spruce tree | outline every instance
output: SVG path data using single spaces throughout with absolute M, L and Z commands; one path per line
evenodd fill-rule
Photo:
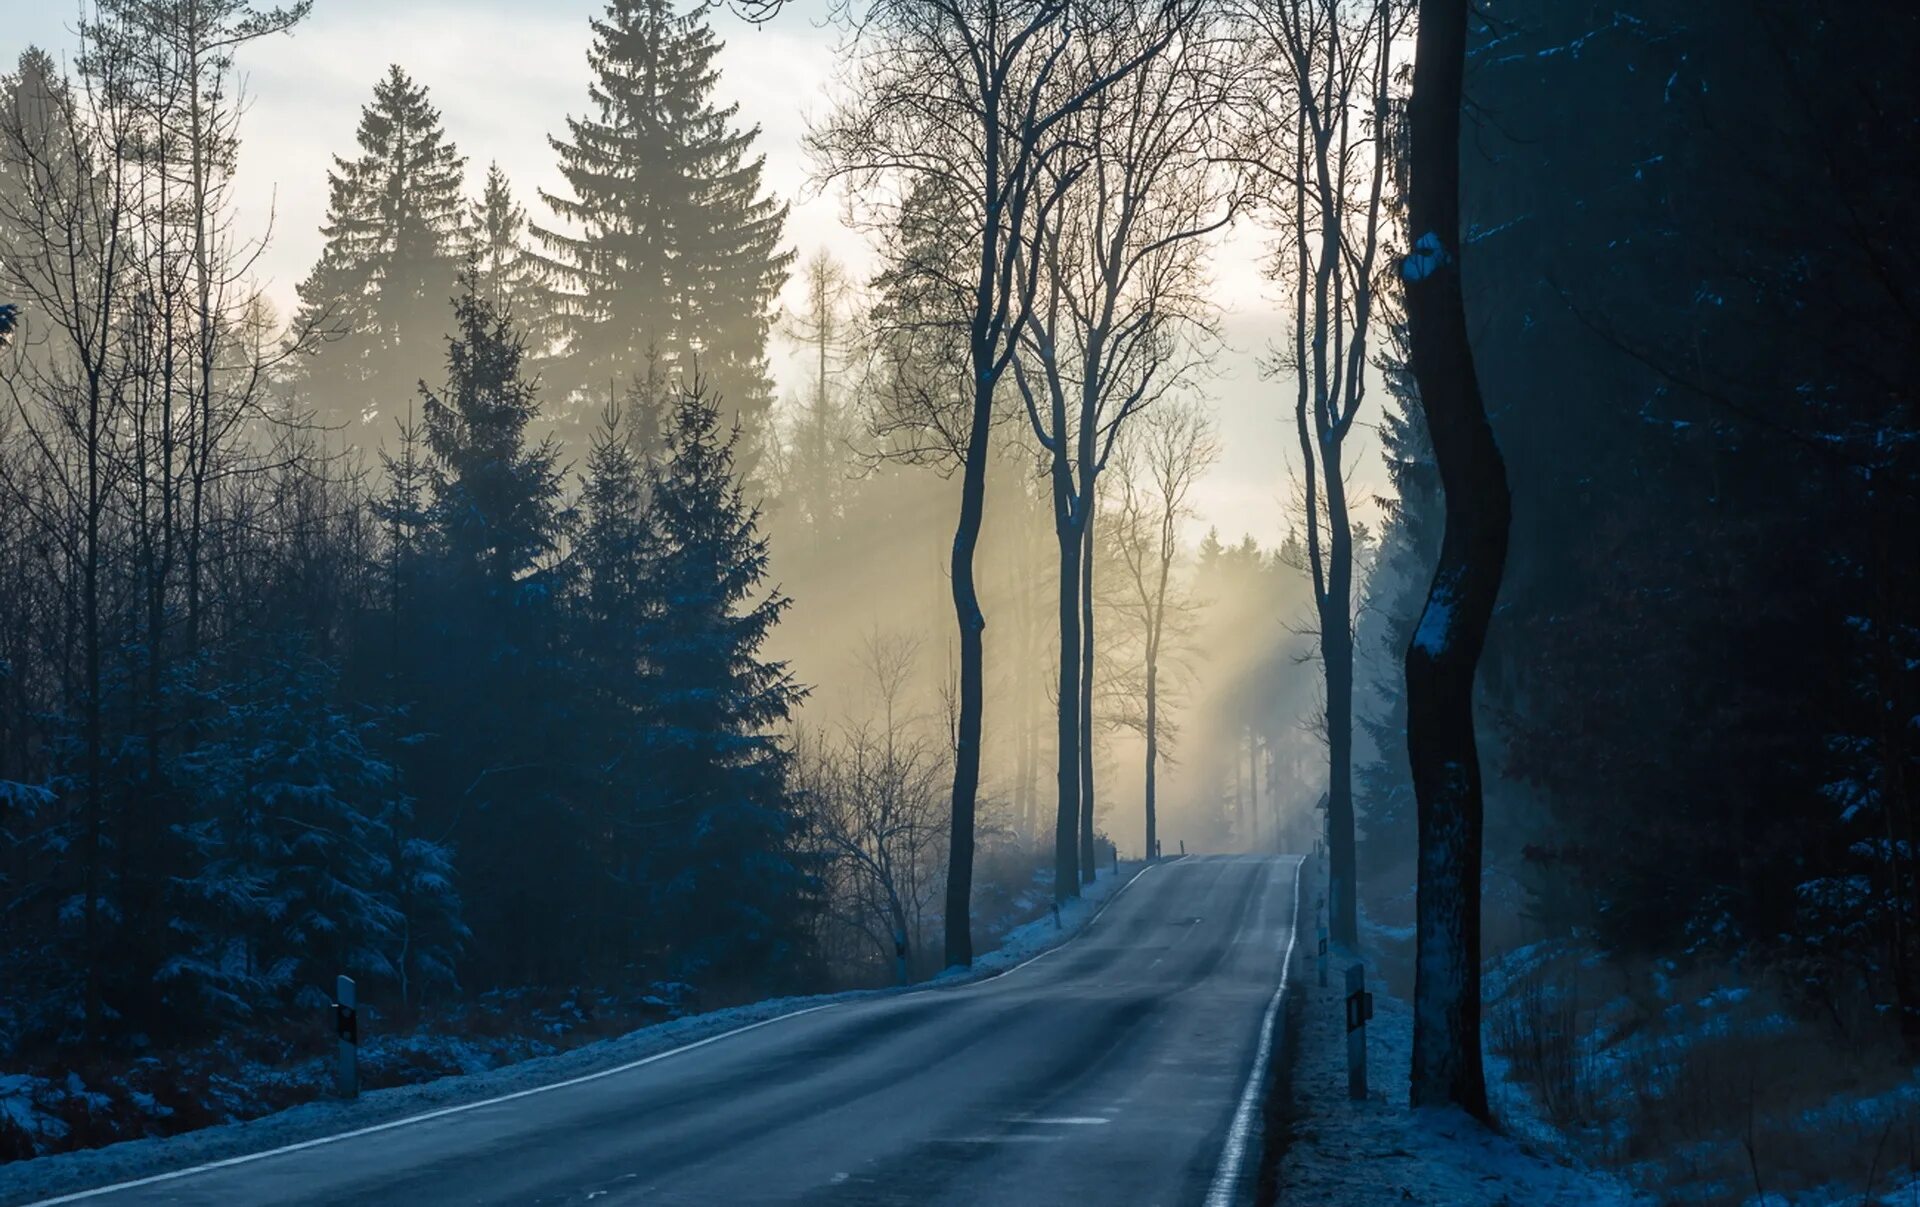
M 478 970 L 486 980 L 516 983 L 577 976 L 578 886 L 564 871 L 586 838 L 577 830 L 580 769 L 592 761 L 578 756 L 561 602 L 568 589 L 562 549 L 569 533 L 557 447 L 549 440 L 533 445 L 526 430 L 537 414 L 536 388 L 523 371 L 524 349 L 519 335 L 476 291 L 475 277 L 468 272 L 455 305 L 444 389 L 422 391 L 429 469 L 427 551 L 432 563 L 422 638 L 420 729 L 427 737 L 415 752 L 421 818 L 429 833 L 450 832 L 459 852 L 465 884 L 486 886 L 473 896 L 470 912 Z
M 785 721 L 802 694 L 783 663 L 764 659 L 761 648 L 789 602 L 777 589 L 759 597 L 768 564 L 768 543 L 757 531 L 758 515 L 743 499 L 733 459 L 739 432 L 722 433 L 716 404 L 697 386 L 680 396 L 669 427 L 666 456 L 650 477 L 656 547 L 651 588 L 659 601 L 643 634 L 651 675 L 649 760 L 653 790 L 673 824 L 652 858 L 655 909 L 670 938 L 677 972 L 723 979 L 763 975 L 792 957 L 805 879 L 791 855 L 794 815 L 788 782 L 790 754 L 769 730 Z
M 469 252 L 475 264 L 476 291 L 494 310 L 514 323 L 536 350 L 544 348 L 551 335 L 544 308 L 544 277 L 538 256 L 529 248 L 526 210 L 515 200 L 508 178 L 496 162 L 489 165 L 480 196 L 472 205 L 469 223 Z
M 297 289 L 300 305 L 293 330 L 317 329 L 326 336 L 293 371 L 307 404 L 324 422 L 345 428 L 349 442 L 360 439 L 359 429 L 401 409 L 420 381 L 433 378 L 446 327 L 446 309 L 459 270 L 466 206 L 461 194 L 464 160 L 447 137 L 425 90 L 395 64 L 375 87 L 373 101 L 363 108 L 357 136 L 360 152 L 354 159 L 336 157 L 328 178 L 329 200 L 321 258 Z M 377 424 L 376 441 L 387 425 Z
M 574 605 L 575 643 L 570 658 L 579 699 L 576 730 L 585 747 L 599 752 L 590 796 L 591 828 L 597 839 L 583 852 L 590 883 L 584 940 L 587 958 L 601 980 L 620 977 L 657 939 L 648 932 L 644 855 L 650 845 L 638 837 L 656 830 L 648 761 L 641 756 L 651 713 L 644 632 L 658 605 L 651 574 L 656 544 L 648 510 L 648 464 L 637 443 L 628 408 L 610 401 L 593 436 L 580 498 L 581 522 L 573 550 L 578 572 Z
M 717 42 L 700 8 L 678 15 L 669 0 L 612 0 L 603 18 L 593 20 L 591 116 L 568 119 L 569 138 L 552 138 L 568 194 L 541 193 L 559 221 L 552 227 L 534 227 L 556 285 L 557 358 L 546 374 L 558 389 L 586 399 L 603 398 L 645 373 L 650 352 L 657 352 L 665 379 L 701 377 L 743 422 L 749 461 L 762 438 L 772 395 L 765 350 L 773 305 L 793 255 L 779 248 L 787 208 L 762 192 L 763 156 L 749 156 L 759 129 L 734 127 L 737 106 L 715 107 Z
M 482 599 L 504 603 L 557 547 L 561 524 L 559 451 L 549 442 L 528 446 L 527 429 L 538 413 L 536 386 L 523 372 L 524 343 L 508 321 L 478 291 L 478 279 L 471 271 L 462 278 L 462 294 L 454 301 L 455 334 L 447 341 L 447 385 L 439 392 L 423 388 L 425 436 L 434 461 L 430 472 L 435 530 L 454 577 L 477 591 Z

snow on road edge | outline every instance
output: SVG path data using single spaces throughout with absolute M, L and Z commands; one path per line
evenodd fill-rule
M 949 972 L 917 986 L 773 999 L 676 1019 L 560 1053 L 477 1073 L 372 1091 L 351 1102 L 321 1100 L 243 1122 L 215 1126 L 168 1137 L 126 1141 L 101 1148 L 64 1153 L 0 1165 L 0 1203 L 21 1204 L 250 1155 L 360 1129 L 402 1124 L 412 1117 L 573 1080 L 723 1036 L 729 1032 L 850 1001 L 942 990 L 978 983 L 1016 970 L 1077 937 L 1110 901 L 1153 865 L 1123 866 L 1118 873 L 1106 868 L 1079 898 L 1062 909 L 1057 926 L 1050 913 L 1009 931 L 995 949 L 977 958 L 970 970 Z
M 1367 1029 L 1369 1099 L 1356 1103 L 1347 1097 L 1342 959 L 1331 961 L 1327 988 L 1319 987 L 1312 961 L 1304 964 L 1294 984 L 1305 1001 L 1292 1083 L 1291 1134 L 1278 1168 L 1278 1203 L 1351 1207 L 1628 1207 L 1646 1202 L 1615 1178 L 1547 1160 L 1455 1111 L 1411 1110 L 1406 1104 L 1413 1019 L 1409 1005 L 1386 993 L 1370 968 L 1368 986 L 1374 994 L 1375 1014 Z

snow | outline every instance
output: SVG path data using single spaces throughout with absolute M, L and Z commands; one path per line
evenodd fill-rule
M 1451 631 L 1455 610 L 1454 580 L 1450 578 L 1435 584 L 1423 610 L 1412 643 L 1415 648 L 1431 657 L 1436 657 L 1445 651 L 1451 640 Z
M 320 1100 L 262 1117 L 157 1139 L 144 1139 L 0 1165 L 0 1203 L 20 1203 L 301 1142 L 588 1075 L 789 1014 L 874 997 L 938 991 L 1006 974 L 1075 938 L 1111 900 L 1151 867 L 1123 863 L 1120 869 L 1102 868 L 1095 884 L 1083 886 L 1083 896 L 1063 909 L 1057 928 L 1050 913 L 1008 932 L 999 947 L 975 959 L 972 969 L 948 972 L 921 986 L 774 999 L 679 1018 L 565 1052 L 486 1069 L 491 1054 L 475 1050 L 463 1066 L 476 1069 L 471 1073 L 369 1092 L 352 1101 Z M 27 1130 L 59 1123 L 31 1108 L 31 1078 L 0 1074 L 0 1111 Z
M 1404 282 L 1413 283 L 1425 279 L 1450 262 L 1450 257 L 1440 236 L 1431 230 L 1420 236 L 1415 242 L 1412 249 L 1402 262 L 1401 273 Z
M 1370 1095 L 1364 1103 L 1347 1098 L 1343 993 L 1337 969 L 1322 989 L 1310 972 L 1295 983 L 1304 1000 L 1292 1084 L 1294 1123 L 1278 1168 L 1278 1203 L 1285 1205 L 1472 1207 L 1620 1207 L 1649 1203 L 1617 1180 L 1551 1160 L 1519 1141 L 1494 1133 L 1459 1111 L 1409 1108 L 1406 1103 L 1412 1036 L 1412 1010 L 1370 976 L 1376 1014 L 1367 1029 Z

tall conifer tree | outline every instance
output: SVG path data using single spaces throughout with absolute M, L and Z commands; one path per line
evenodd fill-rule
M 375 88 L 373 101 L 363 108 L 357 136 L 360 152 L 353 160 L 336 156 L 328 178 L 329 200 L 321 258 L 297 290 L 301 302 L 294 330 L 318 329 L 330 336 L 297 363 L 295 375 L 306 391 L 305 401 L 324 421 L 343 426 L 352 440 L 361 425 L 372 425 L 378 439 L 391 427 L 382 419 L 402 411 L 421 380 L 436 379 L 462 248 L 466 204 L 462 196 L 463 159 L 447 138 L 426 90 L 395 64 Z
M 444 389 L 425 392 L 422 414 L 429 451 L 428 547 L 434 564 L 424 641 L 431 661 L 431 692 L 422 703 L 418 779 L 438 790 L 421 796 L 421 817 L 453 837 L 467 877 L 491 886 L 472 911 L 476 955 L 488 975 L 511 982 L 577 974 L 576 949 L 541 932 L 549 923 L 578 940 L 577 884 L 555 874 L 577 849 L 578 731 L 564 648 L 565 541 L 571 515 L 561 506 L 562 472 L 553 441 L 531 442 L 527 428 L 537 414 L 536 388 L 523 369 L 524 345 L 512 326 L 475 292 L 475 277 L 468 273 L 454 307 L 456 335 L 448 342 Z
M 748 977 L 789 962 L 804 877 L 790 855 L 793 818 L 788 781 L 790 754 L 772 733 L 803 695 L 782 662 L 765 660 L 760 649 L 790 601 L 776 590 L 760 597 L 768 563 L 768 543 L 757 531 L 757 514 L 743 499 L 733 459 L 738 432 L 722 433 L 716 406 L 697 385 L 682 394 L 669 423 L 666 455 L 650 476 L 655 550 L 650 585 L 659 602 L 643 635 L 650 670 L 651 772 L 654 793 L 674 822 L 655 854 L 656 915 L 676 942 L 671 954 L 682 972 Z
M 667 380 L 698 375 L 744 426 L 743 459 L 754 459 L 772 394 L 765 350 L 772 308 L 793 255 L 779 247 L 787 208 L 762 191 L 763 156 L 750 155 L 758 128 L 736 128 L 737 106 L 716 107 L 712 97 L 720 76 L 713 60 L 721 47 L 699 11 L 679 15 L 670 0 L 612 0 L 604 17 L 593 21 L 591 116 L 568 119 L 568 138 L 552 138 L 568 194 L 541 193 L 559 221 L 552 227 L 534 226 L 556 284 L 557 357 L 545 374 L 556 389 L 596 403 L 646 373 L 650 351 L 657 352 Z
M 525 335 L 534 351 L 542 350 L 552 338 L 544 304 L 545 279 L 540 261 L 530 247 L 526 211 L 516 200 L 505 172 L 495 163 L 489 165 L 480 196 L 472 205 L 469 228 L 469 252 L 475 264 L 475 291 Z

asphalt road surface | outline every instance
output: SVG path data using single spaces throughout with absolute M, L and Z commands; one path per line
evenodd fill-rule
M 1002 976 L 972 985 L 842 1003 L 757 1026 L 608 1077 L 291 1152 L 86 1197 L 103 1205 L 581 1204 L 616 1205 L 883 1204 L 982 1207 L 1077 1203 L 1168 1206 L 1237 1200 L 1252 1174 L 1237 1137 L 1259 1127 L 1248 1087 L 1281 977 L 1297 896 L 1294 858 L 1233 856 L 1187 859 L 1147 869 L 1076 940 Z M 1231 1184 L 1221 1176 L 1223 1162 L 1241 1173 Z

